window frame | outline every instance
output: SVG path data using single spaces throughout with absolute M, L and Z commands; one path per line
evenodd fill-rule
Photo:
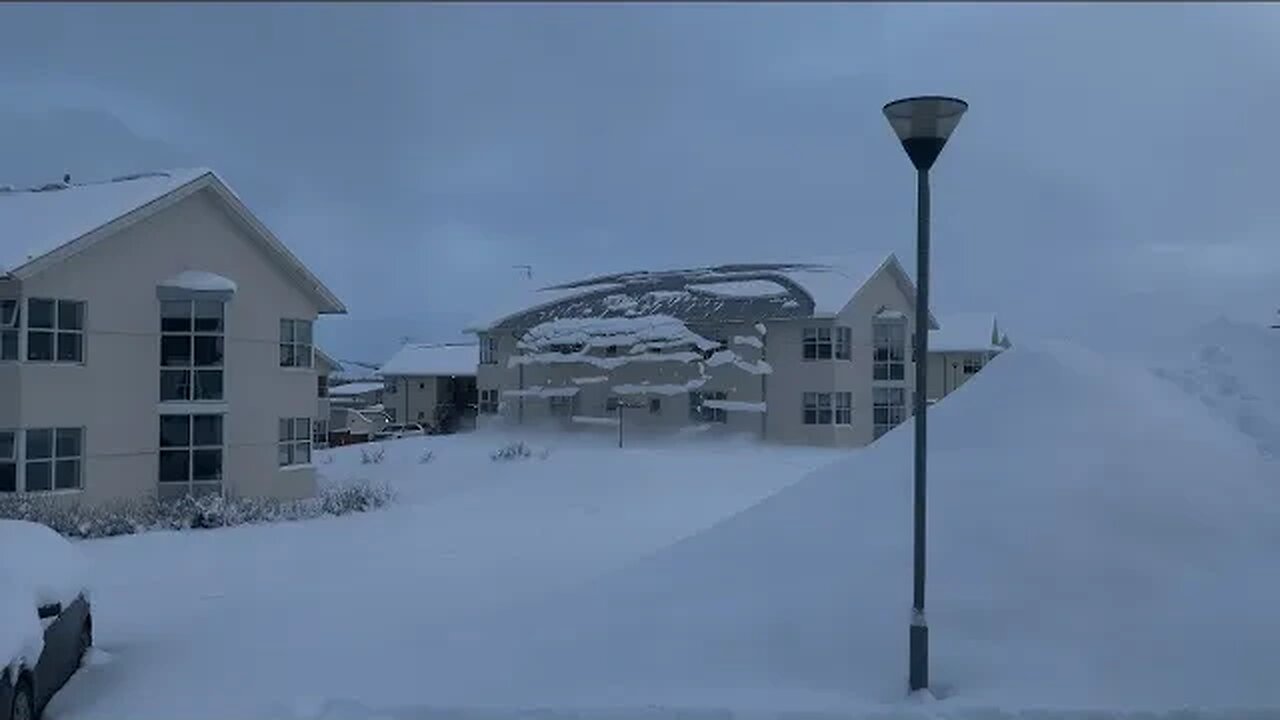
M 834 401 L 832 392 L 805 391 L 802 395 L 802 424 L 808 426 L 828 426 L 833 424 L 834 414 Z
M 802 328 L 802 360 L 806 362 L 824 361 L 834 359 L 834 338 L 833 327 L 829 325 L 812 325 Z
M 23 326 L 25 338 L 25 361 L 31 363 L 55 365 L 81 365 L 85 364 L 86 346 L 87 302 L 82 300 L 42 297 L 28 297 L 25 303 L 27 312 Z M 40 325 L 33 328 L 31 324 L 33 303 L 52 303 L 51 326 Z M 32 337 L 49 335 L 50 358 L 36 358 L 31 356 L 33 346 Z M 62 310 L 64 305 L 78 307 L 78 328 L 66 328 L 62 326 L 63 315 Z M 74 339 L 77 352 L 77 359 L 59 359 L 63 337 Z
M 307 370 L 314 368 L 314 320 L 308 319 L 282 317 L 279 321 L 278 363 L 280 368 Z M 304 342 L 300 340 L 298 329 L 305 327 L 308 340 Z M 305 363 L 299 362 L 304 355 L 306 359 Z M 298 352 L 305 347 L 305 353 Z
M 963 359 L 961 365 L 961 370 L 964 375 L 969 376 L 973 375 L 979 372 L 985 367 L 984 359 L 977 357 L 970 356 Z
M 165 413 L 158 416 L 157 471 L 157 494 L 162 499 L 209 494 L 221 495 L 225 491 L 226 433 L 226 416 L 222 413 L 208 412 L 198 413 Z M 216 479 L 195 479 L 196 452 L 205 453 L 217 451 L 218 471 Z M 184 453 L 186 457 L 186 480 L 164 480 L 165 466 L 161 459 L 164 455 Z M 166 445 L 164 441 L 164 422 L 174 418 L 185 418 L 187 423 L 185 444 Z M 219 443 L 195 443 L 197 418 L 202 419 L 215 419 Z M 174 495 L 164 492 L 174 488 L 185 488 L 185 494 Z M 214 491 L 211 493 L 197 493 L 197 488 Z
M 227 310 L 225 300 L 192 299 L 160 300 L 159 316 L 160 320 L 159 398 L 161 403 L 201 403 L 218 404 L 225 403 L 227 394 L 226 381 L 226 340 Z M 166 364 L 165 341 L 179 338 L 187 338 L 187 364 Z M 218 330 L 197 330 L 197 318 L 209 319 L 209 315 L 197 316 L 197 304 L 219 307 Z M 166 315 L 166 306 L 187 305 L 186 330 L 165 330 L 165 319 L 177 319 L 178 315 Z M 218 352 L 218 360 L 213 364 L 197 364 L 197 347 L 200 339 L 213 340 Z M 205 385 L 198 379 L 208 374 L 217 374 L 219 391 L 216 396 L 197 397 L 197 391 Z M 183 373 L 185 381 L 178 387 L 186 389 L 182 398 L 166 397 L 166 378 Z
M 20 447 L 22 440 L 22 434 L 19 429 L 0 429 L 0 436 L 7 436 L 11 439 L 8 443 L 10 450 L 7 456 L 0 456 L 0 467 L 12 467 L 13 490 L 0 488 L 0 497 L 15 495 L 22 491 L 22 480 L 21 476 L 22 462 Z
M 872 379 L 876 382 L 906 382 L 907 333 L 907 324 L 904 319 L 878 319 L 872 322 Z M 888 342 L 882 344 L 881 330 L 889 332 Z M 901 334 L 900 342 L 894 343 L 899 339 L 893 336 L 897 333 Z
M 907 399 L 904 387 L 874 387 L 872 401 L 873 423 L 873 439 L 877 439 L 904 422 L 906 418 L 906 403 Z M 895 397 L 900 398 L 900 402 L 892 402 Z M 888 400 L 882 400 L 883 396 Z
M 852 328 L 847 326 L 836 326 L 833 343 L 833 359 L 840 360 L 848 361 L 852 360 Z
M 484 335 L 481 340 L 479 354 L 479 364 L 484 365 L 497 365 L 498 344 L 496 337 L 491 335 Z
M 837 391 L 833 393 L 833 425 L 845 427 L 853 425 L 853 404 L 851 391 Z
M 79 492 L 84 489 L 85 439 L 86 431 L 84 426 L 51 426 L 9 431 L 14 435 L 15 443 L 13 456 L 16 469 L 14 494 L 25 495 L 41 495 Z M 30 447 L 32 433 L 49 433 L 48 456 L 33 456 Z M 31 466 L 43 466 L 48 466 L 48 488 L 30 489 Z M 59 478 L 65 463 L 71 463 L 74 470 L 74 485 L 61 487 Z M 77 452 L 69 453 L 62 451 L 62 433 L 75 432 Z
M 548 398 L 548 414 L 554 417 L 570 418 L 576 414 L 577 405 L 576 402 L 576 395 L 553 395 Z
M 317 418 L 312 420 L 312 442 L 313 450 L 326 448 L 328 444 L 328 419 L 323 419 Z
M 286 418 L 278 418 L 277 465 L 279 470 L 313 466 L 313 433 L 312 418 L 291 416 Z M 305 459 L 300 459 L 304 454 L 305 450 Z
M 494 415 L 498 414 L 499 400 L 500 395 L 498 389 L 492 388 L 490 389 L 482 389 L 478 390 L 477 409 L 478 413 L 482 415 Z
M 22 340 L 23 302 L 22 298 L 0 298 L 0 362 L 20 362 L 23 355 Z M 11 312 L 6 319 L 6 307 L 11 308 Z M 8 354 L 4 351 L 7 347 L 12 348 L 12 352 Z
M 329 397 L 329 375 L 321 373 L 317 375 L 317 397 L 323 399 Z
M 723 408 L 707 408 L 703 403 L 708 400 L 715 400 L 728 401 L 728 395 L 727 391 L 689 391 L 689 405 L 690 419 L 695 422 L 708 424 L 713 423 L 726 424 L 728 418 L 727 411 Z

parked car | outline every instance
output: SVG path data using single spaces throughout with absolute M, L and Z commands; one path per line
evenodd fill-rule
M 51 699 L 77 671 L 93 642 L 93 622 L 89 596 L 84 581 L 87 568 L 78 548 L 52 530 L 42 525 L 22 521 L 0 520 L 0 547 L 6 549 L 0 555 L 0 718 L 7 720 L 37 720 Z
M 406 424 L 394 424 L 386 425 L 373 436 L 375 440 L 397 439 L 406 437 L 426 435 L 427 431 L 421 424 L 415 423 L 408 423 Z

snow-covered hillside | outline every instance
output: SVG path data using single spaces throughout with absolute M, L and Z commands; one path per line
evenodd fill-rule
M 1221 318 L 1172 341 L 1153 356 L 1151 362 L 1157 375 L 1171 382 L 1198 399 L 1220 417 L 1253 439 L 1262 453 L 1273 458 L 1280 458 L 1280 331 L 1258 324 L 1245 323 Z

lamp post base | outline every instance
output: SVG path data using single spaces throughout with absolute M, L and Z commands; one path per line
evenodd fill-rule
M 909 677 L 910 691 L 914 692 L 929 688 L 928 627 L 922 623 L 914 623 L 910 626 L 909 647 Z

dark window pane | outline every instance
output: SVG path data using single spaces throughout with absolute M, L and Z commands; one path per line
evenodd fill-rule
M 0 360 L 16 360 L 18 357 L 18 331 L 14 330 L 0 331 Z
M 288 418 L 281 418 L 278 422 L 278 440 L 282 442 L 288 441 L 292 439 L 292 424 Z
M 309 321 L 296 321 L 295 326 L 295 341 L 300 344 L 308 345 L 312 344 L 312 323 Z
M 293 321 L 284 319 L 280 320 L 280 341 L 282 344 L 287 343 L 291 343 L 295 341 L 295 327 Z
M 290 344 L 280 344 L 280 366 L 285 367 L 292 367 L 294 364 L 294 346 Z
M 13 327 L 17 325 L 17 309 L 18 305 L 16 300 L 0 300 L 0 327 L 6 326 Z
M 194 305 L 194 327 L 197 332 L 219 332 L 223 331 L 224 315 L 224 308 L 223 303 L 214 301 L 196 301 Z
M 17 467 L 16 463 L 0 463 L 0 493 L 12 493 L 17 491 Z
M 219 336 L 196 336 L 194 340 L 194 364 L 199 367 L 220 366 L 223 361 L 223 338 Z
M 192 343 L 190 335 L 163 335 L 161 339 L 161 365 L 167 367 L 187 367 L 191 365 L 192 355 Z
M 831 359 L 832 355 L 832 348 L 829 342 L 825 342 L 818 345 L 817 350 L 818 359 Z
M 661 413 L 661 400 L 658 398 L 652 398 L 649 402 L 649 412 L 652 414 L 657 414 Z
M 295 418 L 293 428 L 293 438 L 296 440 L 301 440 L 307 438 L 309 433 L 310 421 L 308 418 Z
M 52 489 L 52 463 L 47 461 L 27 462 L 26 469 L 25 491 L 30 492 L 48 491 Z
M 282 467 L 287 466 L 292 464 L 292 444 L 288 443 L 283 443 L 278 446 L 278 465 Z
M 161 303 L 161 332 L 190 332 L 192 325 L 191 319 L 192 305 L 189 301 L 169 301 Z
M 222 450 L 193 450 L 192 455 L 192 475 L 194 481 L 213 481 L 222 479 Z
M 16 459 L 16 436 L 14 432 L 10 431 L 0 432 L 0 461 Z
M 160 374 L 161 384 L 161 401 L 186 401 L 191 399 L 191 371 L 185 370 L 162 370 Z
M 64 330 L 83 330 L 84 302 L 61 300 L 57 302 L 58 319 L 57 317 L 58 328 Z
M 54 333 L 45 331 L 29 331 L 27 336 L 28 352 L 28 360 L 37 361 L 52 361 L 54 358 Z
M 185 482 L 189 481 L 189 450 L 162 450 L 159 454 L 159 482 L 164 483 Z
M 295 363 L 297 367 L 311 367 L 312 363 L 312 347 L 309 345 L 297 345 L 295 351 Z
M 48 300 L 30 299 L 29 304 L 28 327 L 35 328 L 52 329 L 55 325 L 55 302 Z
M 193 417 L 193 446 L 220 446 L 223 441 L 223 419 L 221 415 L 199 415 Z
M 79 428 L 61 428 L 56 430 L 56 455 L 59 457 L 79 457 L 82 453 L 82 430 Z
M 80 460 L 58 460 L 55 465 L 55 489 L 63 490 L 70 489 L 75 489 L 80 487 Z
M 900 363 L 895 363 L 890 365 L 890 380 L 904 380 L 904 365 Z
M 53 449 L 53 431 L 49 429 L 34 429 L 26 431 L 26 459 L 46 459 L 52 457 Z
M 160 447 L 186 447 L 190 445 L 190 433 L 191 429 L 190 418 L 184 415 L 169 415 L 160 417 Z
M 195 372 L 195 383 L 193 400 L 222 400 L 224 396 L 223 385 L 223 370 L 200 370 Z
M 82 360 L 82 350 L 83 334 L 75 332 L 62 332 L 57 334 L 57 360 L 63 362 L 78 362 Z
M 307 464 L 311 462 L 310 453 L 310 444 L 305 442 L 297 444 L 295 451 L 294 462 L 297 464 Z
M 812 360 L 817 358 L 817 348 L 816 344 L 810 343 L 803 344 L 803 359 Z

